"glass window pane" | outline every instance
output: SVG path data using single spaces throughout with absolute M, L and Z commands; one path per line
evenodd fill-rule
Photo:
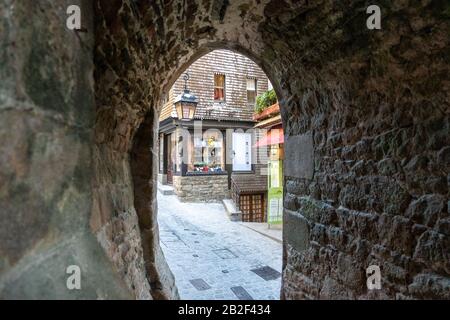
M 255 103 L 256 101 L 256 79 L 247 79 L 247 103 Z
M 256 101 L 256 91 L 247 91 L 247 102 L 250 103 L 255 103 Z
M 250 90 L 255 91 L 256 89 L 256 79 L 247 79 L 247 90 Z
M 208 130 L 203 133 L 203 139 L 197 138 L 193 139 L 193 147 L 192 154 L 193 164 L 188 166 L 188 170 L 190 171 L 207 173 L 220 172 L 225 170 L 224 162 L 223 137 L 221 132 L 217 130 Z
M 214 100 L 220 100 L 218 101 L 224 100 L 225 88 L 225 75 L 221 74 L 215 74 L 214 77 Z

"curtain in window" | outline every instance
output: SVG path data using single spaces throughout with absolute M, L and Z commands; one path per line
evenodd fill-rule
M 225 75 L 221 74 L 215 74 L 214 77 L 214 100 L 224 100 L 224 96 L 225 80 Z

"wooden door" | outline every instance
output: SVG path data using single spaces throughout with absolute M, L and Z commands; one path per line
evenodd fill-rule
M 251 155 L 252 157 L 251 150 L 251 133 L 246 133 L 234 132 L 232 136 L 232 144 L 233 152 L 232 150 L 233 167 L 233 171 L 251 171 L 251 160 L 252 162 Z
M 248 194 L 246 195 L 240 195 L 239 199 L 240 205 L 240 209 L 242 212 L 242 221 L 247 222 L 265 222 L 265 213 L 264 194 Z

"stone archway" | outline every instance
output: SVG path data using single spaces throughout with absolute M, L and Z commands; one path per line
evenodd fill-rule
M 283 121 L 291 150 L 310 150 L 306 153 L 290 152 L 288 161 L 290 168 L 285 178 L 285 220 L 289 222 L 284 243 L 283 299 L 324 298 L 448 298 L 449 258 L 448 172 L 449 168 L 449 38 L 448 6 L 443 2 L 423 2 L 415 5 L 383 3 L 383 30 L 373 32 L 365 28 L 365 1 L 325 1 L 305 2 L 288 0 L 184 1 L 79 0 L 87 33 L 68 32 L 64 27 L 65 7 L 48 2 L 0 4 L 0 12 L 8 12 L 0 39 L 4 62 L 0 67 L 3 82 L 0 86 L 0 137 L 15 143 L 2 145 L 0 200 L 0 238 L 0 295 L 11 297 L 47 297 L 74 298 L 117 297 L 166 299 L 177 297 L 176 288 L 158 246 L 152 168 L 141 172 L 142 163 L 156 163 L 153 148 L 158 100 L 185 65 L 214 46 L 237 50 L 253 58 L 269 75 L 281 100 Z M 69 292 L 65 286 L 65 266 L 79 264 L 87 280 L 83 292 Z M 365 285 L 365 268 L 373 263 L 382 267 L 383 290 L 369 292 Z M 27 16 L 30 9 L 37 14 L 31 19 Z
M 122 25 L 123 21 L 131 21 L 129 15 L 140 14 L 145 15 L 146 8 L 137 8 L 124 1 L 106 16 L 101 7 L 102 2 L 98 2 L 98 10 L 105 20 L 96 22 L 100 26 L 97 30 L 97 59 L 101 61 L 96 71 L 97 107 L 101 118 L 97 117 L 97 128 L 104 127 L 102 122 L 111 123 L 117 110 L 108 106 L 119 103 L 127 106 L 123 109 L 130 111 L 130 107 L 135 109 L 131 115 L 122 110 L 121 120 L 115 120 L 122 127 L 117 129 L 127 133 L 113 142 L 114 138 L 102 140 L 98 147 L 99 154 L 98 161 L 104 165 L 105 158 L 110 159 L 114 153 L 130 152 L 130 168 L 126 175 L 129 180 L 122 183 L 134 189 L 134 208 L 117 219 L 119 224 L 134 223 L 133 228 L 138 229 L 136 222 L 130 216 L 137 215 L 143 250 L 143 259 L 146 271 L 134 269 L 139 276 L 132 275 L 132 279 L 142 279 L 145 273 L 149 280 L 154 298 L 168 298 L 176 296 L 170 272 L 161 255 L 158 240 L 156 217 L 156 191 L 149 182 L 153 181 L 153 187 L 156 181 L 155 169 L 146 171 L 141 169 L 152 163 L 156 163 L 157 154 L 152 150 L 158 125 L 155 116 L 160 111 L 155 108 L 163 94 L 183 71 L 197 58 L 217 48 L 224 48 L 234 50 L 249 56 L 263 68 L 270 78 L 275 79 L 272 69 L 251 49 L 241 44 L 238 39 L 230 39 L 206 36 L 213 30 L 209 28 L 202 28 L 209 31 L 197 39 L 195 45 L 180 38 L 178 33 L 167 31 L 167 36 L 176 38 L 158 42 L 168 50 L 153 57 L 159 60 L 161 64 L 147 65 L 153 59 L 143 56 L 144 47 L 137 48 L 135 44 L 144 43 L 142 39 L 150 40 L 157 35 L 156 25 L 151 25 L 145 30 L 142 25 Z M 117 51 L 114 47 L 115 37 L 125 37 L 116 41 L 131 43 L 131 46 Z M 279 96 L 282 96 L 278 81 L 274 80 L 273 84 Z M 143 290 L 142 286 L 129 278 L 131 284 Z M 121 158 L 122 165 L 126 168 L 127 155 Z M 105 247 L 111 248 L 111 238 L 104 242 Z M 126 265 L 119 259 L 116 263 L 123 269 Z M 124 92 L 128 93 L 135 100 L 129 101 Z M 113 185 L 109 180 L 106 184 L 105 189 Z M 154 43 L 149 43 L 149 52 L 153 49 Z M 168 44 L 176 49 L 171 54 Z M 97 131 L 97 135 L 106 136 L 106 133 Z M 110 228 L 111 222 L 107 222 L 105 228 Z M 114 251 L 108 255 L 117 256 Z M 111 56 L 104 53 L 113 51 Z M 156 75 L 146 79 L 147 75 Z M 103 215 L 94 212 L 94 216 Z M 146 31 L 150 35 L 142 35 Z
M 399 294 L 400 283 L 413 284 L 424 277 L 442 276 L 445 268 L 421 260 L 421 242 L 436 231 L 424 229 L 420 236 L 412 237 L 410 231 L 414 224 L 408 210 L 414 210 L 416 201 L 424 201 L 421 194 L 431 193 L 434 200 L 442 207 L 443 199 L 440 195 L 438 173 L 436 183 L 417 192 L 403 172 L 398 161 L 414 161 L 405 137 L 421 126 L 414 111 L 409 110 L 411 101 L 402 87 L 391 88 L 393 81 L 408 81 L 404 73 L 390 74 L 387 70 L 396 64 L 394 55 L 385 56 L 385 49 L 400 40 L 393 38 L 391 44 L 383 43 L 381 33 L 372 33 L 356 26 L 364 23 L 364 16 L 351 14 L 362 11 L 358 2 L 344 6 L 329 2 L 309 6 L 296 2 L 265 1 L 264 4 L 241 1 L 231 3 L 219 1 L 196 3 L 158 4 L 135 6 L 124 0 L 109 17 L 99 4 L 107 25 L 114 26 L 105 33 L 99 28 L 98 49 L 107 40 L 106 47 L 112 48 L 112 64 L 110 69 L 119 71 L 118 84 L 127 79 L 120 90 L 131 92 L 140 108 L 135 113 L 154 107 L 162 93 L 189 63 L 205 52 L 215 47 L 237 50 L 253 58 L 270 76 L 281 99 L 283 121 L 287 136 L 285 218 L 288 222 L 285 243 L 285 265 L 282 296 L 288 298 L 357 297 L 374 296 L 365 289 L 365 268 L 371 264 L 382 264 L 386 270 L 399 267 L 408 277 L 395 280 L 398 274 L 390 274 L 392 281 L 379 297 L 393 297 Z M 379 248 L 393 254 L 399 250 L 404 257 L 417 258 L 415 266 L 382 257 Z M 142 117 L 137 116 L 129 127 L 129 139 Z M 423 274 L 415 269 L 418 265 L 430 267 L 435 271 Z M 109 46 L 116 41 L 125 45 L 115 48 Z M 444 115 L 438 111 L 430 120 L 439 118 Z M 146 207 L 150 201 L 155 215 L 153 199 L 147 199 Z M 429 100 L 445 99 L 443 94 Z M 405 235 L 399 243 L 397 238 L 399 233 Z M 100 74 L 97 85 L 103 82 Z M 151 88 L 146 96 L 145 88 Z
M 169 268 L 164 260 L 159 243 L 159 235 L 157 221 L 157 212 L 156 189 L 158 172 L 157 167 L 159 156 L 154 150 L 158 147 L 153 144 L 158 140 L 159 116 L 160 109 L 150 108 L 134 135 L 130 155 L 130 172 L 133 182 L 134 208 L 138 217 L 140 231 L 147 277 L 150 277 L 153 297 L 159 299 L 172 298 L 177 296 L 172 277 Z M 197 50 L 186 62 L 179 66 L 177 70 L 168 72 L 169 82 L 159 88 L 158 96 L 162 96 L 167 89 L 171 87 L 174 81 L 198 58 L 216 49 L 231 49 L 248 57 L 254 61 L 260 63 L 260 59 L 238 44 L 229 42 L 214 42 L 205 45 Z M 275 89 L 279 87 L 277 79 L 270 79 Z M 282 95 L 278 95 L 280 106 L 284 104 L 285 100 Z

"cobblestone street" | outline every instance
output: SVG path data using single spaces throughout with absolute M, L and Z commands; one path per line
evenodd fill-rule
M 165 256 L 171 269 L 174 274 L 181 299 L 279 299 L 281 281 L 282 245 L 275 241 L 237 223 L 229 220 L 222 205 L 218 203 L 180 203 L 175 195 L 163 195 L 158 192 L 158 215 L 161 245 Z

